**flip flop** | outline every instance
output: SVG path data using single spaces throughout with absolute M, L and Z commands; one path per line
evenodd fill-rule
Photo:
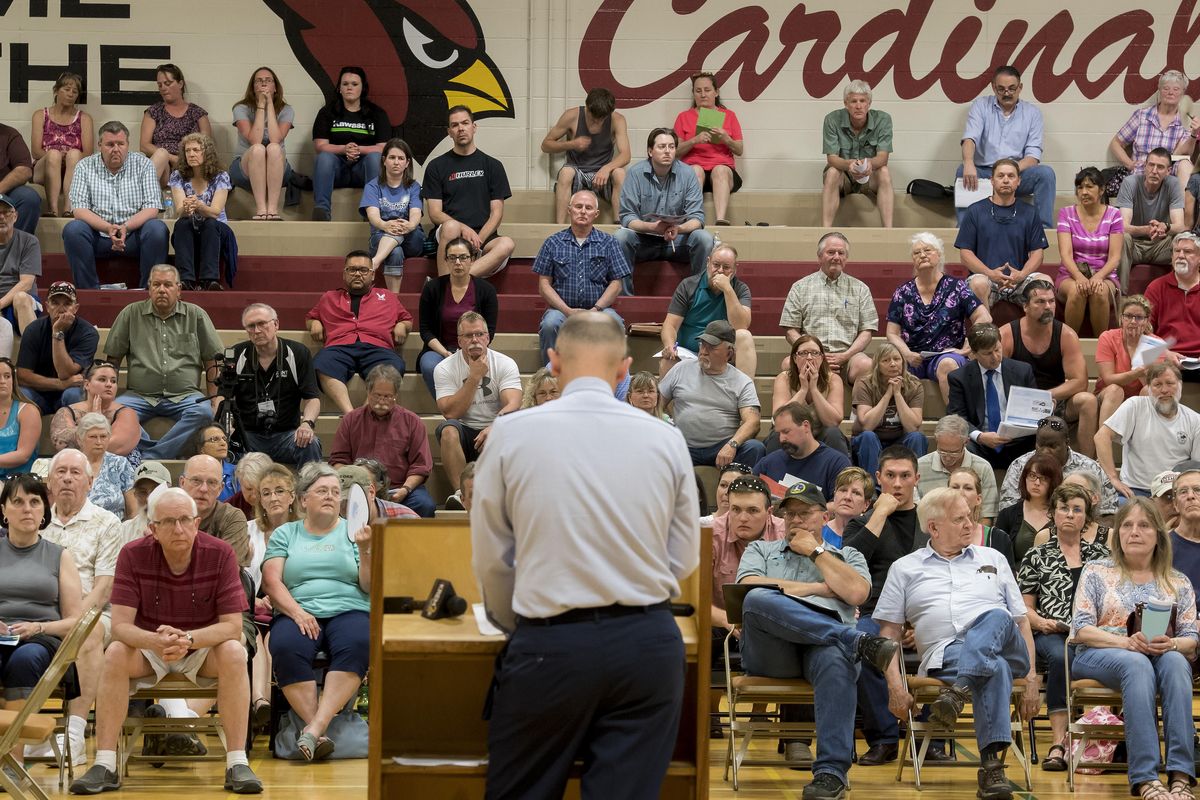
M 276 213 L 269 213 L 264 215 L 264 219 L 268 221 L 282 221 L 282 217 Z
M 309 732 L 302 732 L 297 738 L 297 748 L 303 759 L 310 762 L 315 760 L 315 754 L 319 747 L 319 742 L 318 737 Z
M 316 747 L 312 756 L 312 761 L 320 761 L 328 758 L 335 752 L 335 745 L 332 739 L 322 736 L 317 739 Z
M 269 215 L 265 214 L 256 214 L 251 217 L 252 220 L 257 221 L 265 221 L 269 219 Z

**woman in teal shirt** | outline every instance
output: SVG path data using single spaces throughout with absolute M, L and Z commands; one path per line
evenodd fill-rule
M 369 662 L 369 608 L 370 572 L 369 557 L 370 528 L 365 526 L 349 538 L 346 521 L 340 517 L 341 495 L 337 472 L 325 463 L 310 463 L 300 471 L 297 487 L 303 518 L 277 527 L 269 540 L 263 562 L 263 584 L 275 611 L 269 643 L 276 678 L 289 703 L 306 725 L 296 740 L 301 756 L 310 761 L 326 759 L 334 752 L 335 744 L 325 733 L 332 719 L 358 691 Z M 311 662 L 319 650 L 330 656 L 323 691 L 319 696 Z

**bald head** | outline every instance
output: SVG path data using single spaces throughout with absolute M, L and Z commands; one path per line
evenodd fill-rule
M 563 385 L 574 377 L 599 377 L 614 385 L 622 379 L 628 370 L 629 360 L 626 356 L 626 343 L 623 328 L 610 316 L 599 312 L 586 311 L 571 315 L 559 330 L 556 345 L 550 352 L 553 372 L 560 377 Z
M 179 486 L 195 501 L 200 518 L 204 518 L 214 509 L 220 493 L 222 484 L 222 468 L 220 462 L 211 456 L 201 454 L 191 457 L 185 464 L 184 471 L 179 480 Z

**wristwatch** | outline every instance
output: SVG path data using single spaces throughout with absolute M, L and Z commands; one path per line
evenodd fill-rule
M 740 447 L 740 443 L 735 439 L 730 439 L 726 444 L 731 447 L 736 451 Z
M 315 424 L 313 420 L 307 419 L 302 419 L 300 422 L 301 425 L 307 425 L 315 431 Z
M 194 648 L 194 638 L 191 632 L 189 631 L 184 634 L 187 639 L 189 645 L 189 649 Z
M 53 339 L 61 341 L 65 340 L 65 332 L 59 331 L 53 333 Z
M 820 555 L 827 552 L 825 546 L 817 546 L 808 556 L 810 560 L 815 560 Z

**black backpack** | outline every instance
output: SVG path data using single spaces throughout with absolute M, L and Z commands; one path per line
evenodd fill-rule
M 954 190 L 952 186 L 945 186 L 932 180 L 924 179 L 914 179 L 908 185 L 906 190 L 907 194 L 920 198 L 935 199 L 953 198 Z

